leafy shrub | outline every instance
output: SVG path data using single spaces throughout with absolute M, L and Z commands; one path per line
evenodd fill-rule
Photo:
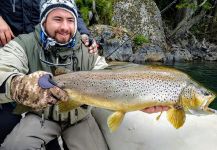
M 138 46 L 142 45 L 146 43 L 149 43 L 149 39 L 143 35 L 139 34 L 140 35 L 136 35 L 133 40 L 134 44 L 138 45 Z
M 97 13 L 97 14 L 99 17 L 98 23 L 110 25 L 112 24 L 111 19 L 112 21 L 113 9 L 114 0 L 95 0 L 96 6 L 96 10 L 93 9 L 93 0 L 76 0 L 76 4 L 80 10 L 82 17 L 87 25 L 89 25 L 89 12 L 92 11 L 92 13 Z

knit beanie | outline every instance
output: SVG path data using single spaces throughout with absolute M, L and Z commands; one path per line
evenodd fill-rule
M 74 16 L 75 20 L 75 30 L 76 32 L 77 31 L 77 19 L 78 15 L 76 5 L 74 1 L 75 0 L 41 0 L 41 6 L 40 10 L 41 8 L 40 15 L 40 22 L 42 31 L 45 35 L 46 37 L 47 35 L 47 34 L 43 26 L 43 24 L 45 21 L 49 13 L 53 10 L 58 8 L 63 9 L 69 12 Z M 76 33 L 75 31 L 74 36 L 73 34 L 72 39 L 74 38 Z M 60 45 L 62 45 L 61 43 Z

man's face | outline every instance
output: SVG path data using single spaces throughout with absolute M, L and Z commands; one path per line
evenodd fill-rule
M 48 36 L 54 39 L 58 42 L 62 44 L 64 44 L 68 42 L 74 34 L 75 32 L 75 19 L 73 15 L 69 12 L 63 9 L 58 8 L 53 10 L 48 14 L 48 15 L 43 25 Z

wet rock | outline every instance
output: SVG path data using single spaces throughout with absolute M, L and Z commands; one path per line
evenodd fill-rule
M 139 51 L 132 55 L 132 58 L 131 56 L 130 61 L 135 63 L 152 62 L 164 62 L 165 60 L 165 54 L 164 52 L 159 46 L 155 45 L 147 45 L 143 47 L 139 50 Z

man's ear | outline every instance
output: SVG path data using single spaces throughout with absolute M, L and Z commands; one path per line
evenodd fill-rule
M 45 27 L 46 23 L 47 18 L 43 23 L 42 25 Z

